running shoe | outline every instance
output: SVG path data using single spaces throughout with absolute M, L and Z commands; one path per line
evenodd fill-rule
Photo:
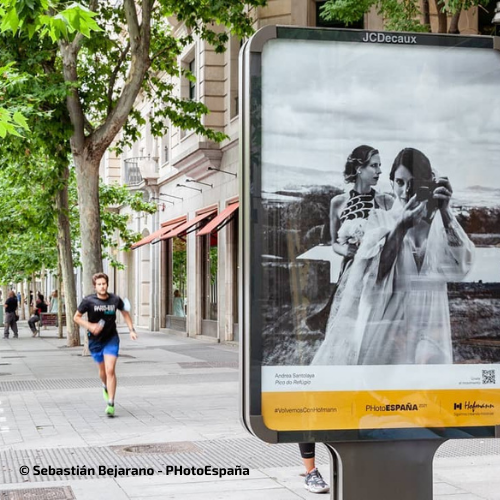
M 115 411 L 114 405 L 110 405 L 108 404 L 106 408 L 105 413 L 106 413 L 108 417 L 114 417 Z
M 109 397 L 108 392 L 106 387 L 102 387 L 103 395 L 103 399 L 107 402 L 109 401 Z
M 305 482 L 304 486 L 309 492 L 316 493 L 325 493 L 329 492 L 329 487 L 327 483 L 323 479 L 317 468 L 315 468 L 305 476 Z

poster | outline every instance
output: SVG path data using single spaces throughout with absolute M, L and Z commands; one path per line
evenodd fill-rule
M 481 435 L 480 429 L 500 425 L 500 91 L 500 52 L 465 44 L 457 36 L 456 45 L 434 43 L 431 36 L 395 36 L 358 32 L 353 40 L 291 39 L 271 39 L 262 48 L 259 92 L 260 162 L 259 225 L 253 227 L 258 244 L 260 281 L 254 290 L 258 298 L 259 334 L 261 409 L 264 426 L 275 431 L 363 431 L 363 438 L 390 438 L 395 428 L 408 430 L 406 436 L 431 437 L 437 432 L 446 437 Z

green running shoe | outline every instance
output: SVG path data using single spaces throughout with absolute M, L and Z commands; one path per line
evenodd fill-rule
M 109 398 L 108 392 L 106 387 L 103 387 L 102 389 L 103 393 L 103 397 L 106 402 L 108 402 Z
M 105 413 L 106 413 L 108 417 L 114 417 L 115 411 L 114 405 L 110 405 L 108 404 L 106 408 Z

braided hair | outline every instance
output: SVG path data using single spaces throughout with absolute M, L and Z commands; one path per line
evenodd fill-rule
M 344 178 L 346 183 L 353 183 L 356 181 L 357 173 L 358 168 L 367 166 L 373 156 L 379 154 L 378 150 L 370 146 L 365 145 L 361 145 L 354 149 L 348 157 L 345 166 L 344 173 Z

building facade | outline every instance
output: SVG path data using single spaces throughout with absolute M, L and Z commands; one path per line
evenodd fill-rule
M 189 336 L 203 336 L 222 342 L 239 341 L 238 294 L 238 176 L 239 90 L 238 58 L 241 41 L 232 36 L 226 53 L 218 54 L 205 42 L 198 40 L 186 48 L 179 61 L 196 75 L 196 83 L 183 78 L 175 83 L 181 98 L 200 100 L 211 110 L 204 120 L 204 124 L 227 135 L 227 139 L 220 144 L 209 142 L 195 133 L 171 127 L 165 136 L 156 139 L 151 134 L 148 118 L 152 112 L 152 104 L 144 101 L 139 105 L 146 122 L 140 140 L 118 157 L 108 151 L 101 167 L 101 174 L 107 182 L 116 182 L 128 185 L 130 189 L 141 191 L 145 199 L 157 202 L 158 210 L 152 215 L 130 213 L 129 227 L 139 232 L 143 238 L 129 251 L 116 256 L 125 264 L 125 270 L 119 271 L 108 268 L 110 288 L 131 301 L 134 324 L 155 331 L 170 331 Z M 270 0 L 267 6 L 255 11 L 255 29 L 271 24 L 306 26 L 340 26 L 334 23 L 325 23 L 319 16 L 319 10 L 324 1 L 306 0 Z M 462 14 L 459 26 L 463 34 L 477 34 L 481 27 L 481 11 L 473 9 Z M 383 30 L 382 20 L 374 10 L 350 27 L 373 30 Z M 431 10 L 431 25 L 437 25 L 437 13 Z M 185 26 L 178 25 L 173 28 L 180 33 Z M 127 213 L 127 207 L 120 207 L 122 213 Z

